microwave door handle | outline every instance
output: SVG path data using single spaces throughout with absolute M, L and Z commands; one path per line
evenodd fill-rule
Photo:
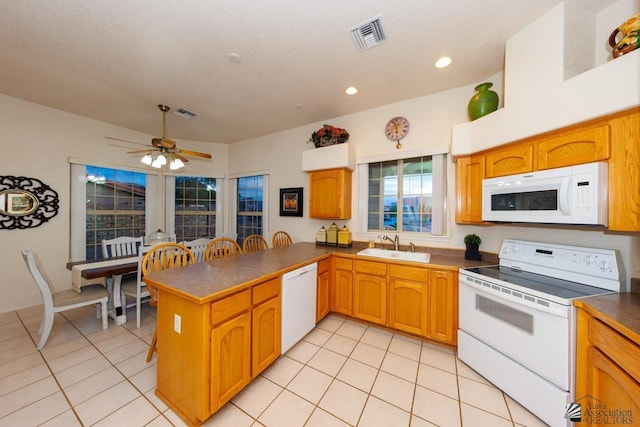
M 566 215 L 570 214 L 569 197 L 569 191 L 570 181 L 571 181 L 570 177 L 563 177 L 561 183 L 560 187 L 559 200 L 559 208 L 562 214 Z

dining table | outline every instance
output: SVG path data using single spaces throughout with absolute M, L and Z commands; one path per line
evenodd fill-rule
M 101 283 L 105 282 L 109 293 L 109 316 L 113 318 L 116 325 L 121 325 L 126 323 L 126 307 L 122 306 L 120 291 L 123 275 L 136 273 L 138 269 L 138 256 L 128 257 L 116 257 L 100 260 L 71 262 L 67 263 L 67 269 L 72 270 L 72 286 L 78 292 L 82 292 L 82 286 L 90 284 Z

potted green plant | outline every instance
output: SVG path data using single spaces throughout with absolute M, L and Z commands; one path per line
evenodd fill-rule
M 465 259 L 472 260 L 481 260 L 481 255 L 479 252 L 479 247 L 482 242 L 482 240 L 478 235 L 474 234 L 469 234 L 464 237 L 464 242 L 466 246 L 465 255 Z

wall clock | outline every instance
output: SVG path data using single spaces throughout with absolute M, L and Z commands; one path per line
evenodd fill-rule
M 388 139 L 392 141 L 396 141 L 396 148 L 401 148 L 400 140 L 406 136 L 409 130 L 409 122 L 406 118 L 402 117 L 394 117 L 389 121 L 385 127 L 385 133 Z

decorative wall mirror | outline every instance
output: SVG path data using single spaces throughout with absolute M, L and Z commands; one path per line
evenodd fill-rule
M 21 229 L 37 227 L 57 215 L 59 207 L 58 193 L 38 179 L 25 177 L 0 176 L 0 229 Z

